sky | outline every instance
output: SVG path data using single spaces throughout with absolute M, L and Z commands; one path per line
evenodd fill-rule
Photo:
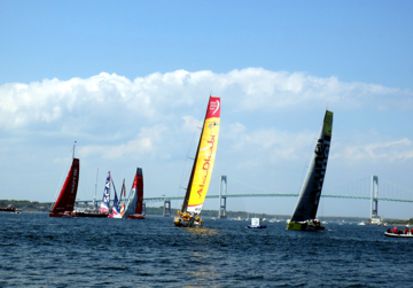
M 93 1 L 0 1 L 0 182 L 0 199 L 22 199 L 51 202 L 55 200 L 70 165 L 73 141 L 77 141 L 76 154 L 80 159 L 81 168 L 78 199 L 93 199 L 97 183 L 97 198 L 101 197 L 106 174 L 110 170 L 118 187 L 124 177 L 129 188 L 136 167 L 143 167 L 146 197 L 184 195 L 209 94 L 222 98 L 221 127 L 217 156 L 209 193 L 217 195 L 220 175 L 228 176 L 228 193 L 298 193 L 309 165 L 326 108 L 334 112 L 332 144 L 323 193 L 332 194 L 368 195 L 371 175 L 379 176 L 379 194 L 384 197 L 412 199 L 413 143 L 413 56 L 413 3 L 409 1 Z M 295 207 L 297 198 L 228 199 L 228 209 L 290 215 Z M 318 216 L 347 216 L 370 217 L 370 202 L 322 198 Z M 379 214 L 386 218 L 413 218 L 412 203 L 379 202 Z M 205 209 L 218 209 L 218 200 L 207 200 Z

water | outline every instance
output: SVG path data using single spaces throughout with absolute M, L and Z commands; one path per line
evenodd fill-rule
M 76 219 L 50 218 L 45 214 L 34 214 L 24 213 L 19 215 L 11 214 L 0 214 L 0 287 L 233 287 L 386 287 L 390 286 L 413 287 L 413 239 L 391 239 L 383 236 L 384 227 L 372 226 L 358 226 L 354 224 L 329 223 L 327 231 L 319 233 L 285 231 L 285 223 L 267 223 L 267 230 L 247 230 L 245 221 L 216 221 L 206 219 L 205 228 L 195 229 L 175 228 L 171 218 L 150 216 L 142 221 L 82 218 Z

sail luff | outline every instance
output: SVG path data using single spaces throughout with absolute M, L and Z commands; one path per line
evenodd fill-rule
M 76 197 L 78 187 L 79 177 L 79 173 L 80 167 L 78 158 L 73 158 L 72 163 L 67 176 L 56 201 L 49 215 L 51 216 L 55 216 L 58 214 L 62 214 L 66 212 L 72 212 L 74 209 L 74 205 Z
M 297 205 L 292 217 L 290 221 L 297 222 L 304 221 L 316 218 L 318 207 L 326 171 L 327 167 L 329 153 L 332 133 L 333 113 L 327 110 L 325 114 L 321 133 L 316 145 L 313 158 L 302 187 Z

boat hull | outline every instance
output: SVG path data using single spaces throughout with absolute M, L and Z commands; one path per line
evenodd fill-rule
M 95 218 L 104 218 L 108 217 L 108 213 L 102 213 L 90 211 L 74 211 L 72 217 Z
M 21 209 L 18 209 L 14 207 L 7 207 L 5 208 L 0 208 L 0 212 L 9 212 L 19 214 L 21 211 Z
M 266 225 L 252 226 L 254 225 L 248 225 L 247 227 L 250 229 L 265 229 L 266 227 Z
M 402 234 L 394 233 L 386 232 L 383 234 L 387 237 L 396 238 L 413 238 L 413 234 L 410 233 L 406 234 L 400 233 Z
M 195 217 L 191 216 L 187 216 L 187 214 L 180 214 L 174 218 L 174 222 L 175 226 L 180 227 L 202 227 L 203 225 L 203 220 L 198 216 Z
M 307 221 L 303 222 L 290 221 L 287 226 L 287 230 L 298 231 L 321 231 L 325 229 L 325 227 L 320 225 L 315 225 Z
M 55 213 L 51 212 L 49 213 L 49 217 L 62 218 L 73 218 L 80 217 L 99 218 L 103 218 L 108 217 L 108 214 L 101 213 L 97 212 L 83 211 L 66 211 L 63 213 Z
M 145 219 L 144 215 L 140 214 L 131 214 L 133 215 L 128 215 L 127 218 L 129 219 L 136 220 L 140 220 Z

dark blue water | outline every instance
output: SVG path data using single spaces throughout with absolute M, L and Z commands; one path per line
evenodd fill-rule
M 220 287 L 388 287 L 392 286 L 413 287 L 413 239 L 392 239 L 383 237 L 384 227 L 333 223 L 326 224 L 329 230 L 319 233 L 285 231 L 285 223 L 267 223 L 267 230 L 248 230 L 246 221 L 216 221 L 206 219 L 205 228 L 197 229 L 175 228 L 171 218 L 151 216 L 142 221 L 107 219 L 66 219 L 50 218 L 45 214 L 22 214 L 18 215 L 12 214 L 0 214 L 0 287 Z

